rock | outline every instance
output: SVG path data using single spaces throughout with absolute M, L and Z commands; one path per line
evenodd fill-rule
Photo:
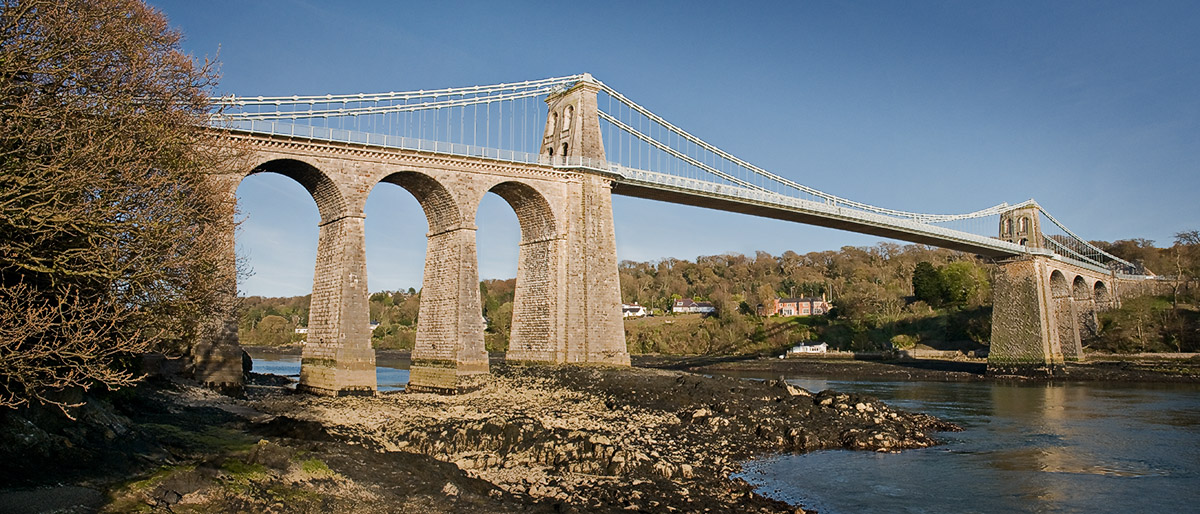
M 682 464 L 680 467 L 680 476 L 683 478 L 687 478 L 689 479 L 694 477 L 694 472 L 692 466 L 687 464 Z

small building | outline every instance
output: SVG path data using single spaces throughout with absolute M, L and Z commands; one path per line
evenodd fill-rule
M 648 312 L 644 307 L 636 303 L 632 304 L 622 304 L 622 310 L 623 318 L 631 318 L 629 317 L 639 318 L 647 316 Z
M 771 305 L 763 306 L 759 314 L 765 316 L 798 316 L 821 315 L 827 314 L 833 307 L 823 296 L 819 298 L 813 297 L 809 297 L 774 299 Z
M 828 343 L 814 343 L 812 344 L 802 344 L 794 346 L 787 351 L 788 354 L 796 354 L 827 353 L 828 349 Z
M 689 298 L 685 298 L 676 301 L 672 307 L 672 313 L 694 313 L 711 314 L 716 312 L 716 307 L 710 302 L 696 302 Z

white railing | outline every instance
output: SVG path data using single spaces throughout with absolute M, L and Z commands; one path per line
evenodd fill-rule
M 525 164 L 551 164 L 549 158 L 533 153 L 408 137 L 273 121 L 237 121 L 213 124 L 219 128 L 269 135 L 397 149 L 422 151 L 469 157 L 483 158 Z

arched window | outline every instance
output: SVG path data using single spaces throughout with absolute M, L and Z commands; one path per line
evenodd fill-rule
M 552 120 L 550 130 L 552 131 L 557 130 L 559 129 L 558 125 L 558 121 L 559 117 L 558 113 L 552 113 Z
M 1022 246 L 1026 246 L 1027 244 L 1027 239 L 1023 238 L 1019 241 L 1018 245 L 1019 244 Z
M 1012 236 L 1012 218 L 1007 218 L 1002 221 L 1001 226 L 1001 236 Z
M 1025 234 L 1028 229 L 1029 218 L 1024 216 L 1019 218 L 1018 225 L 1018 234 Z
M 569 105 L 564 112 L 564 124 L 562 128 L 564 130 L 570 130 L 573 121 L 574 107 Z
M 562 144 L 562 148 L 561 155 L 565 160 L 568 155 L 568 143 L 564 143 Z

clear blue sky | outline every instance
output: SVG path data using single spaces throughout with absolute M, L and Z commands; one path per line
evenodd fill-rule
M 1200 227 L 1200 1 L 967 2 L 440 2 L 197 1 L 152 0 L 185 35 L 184 48 L 198 58 L 217 57 L 223 66 L 218 93 L 261 95 L 377 92 L 488 84 L 589 72 L 637 102 L 705 140 L 769 170 L 833 194 L 881 206 L 920 212 L 955 213 L 1034 198 L 1084 239 L 1148 238 L 1169 247 L 1176 232 Z M 879 238 L 740 215 L 619 197 L 614 199 L 619 259 L 644 260 L 760 250 L 805 252 L 875 244 Z M 237 191 L 246 220 L 238 244 L 256 273 L 240 286 L 244 295 L 306 295 L 311 289 L 318 219 L 315 205 L 300 186 L 281 176 L 255 175 Z M 371 290 L 420 287 L 427 225 L 415 200 L 399 187 L 380 187 L 367 202 L 368 279 Z M 499 197 L 488 195 L 478 218 L 481 279 L 515 276 L 518 229 L 514 213 Z

